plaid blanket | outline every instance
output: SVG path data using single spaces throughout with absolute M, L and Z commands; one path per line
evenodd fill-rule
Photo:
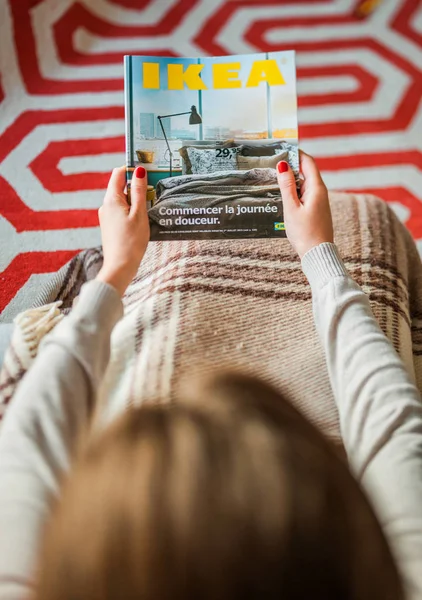
M 300 409 L 337 443 L 340 439 L 337 414 L 329 382 L 323 353 L 314 327 L 310 288 L 300 268 L 299 261 L 288 241 L 255 239 L 222 241 L 182 241 L 150 243 L 137 275 L 124 296 L 124 317 L 113 330 L 111 359 L 102 385 L 98 393 L 98 417 L 107 421 L 130 404 L 173 401 L 191 374 L 230 368 L 261 376 L 285 392 Z M 331 200 L 337 243 L 349 271 L 369 296 L 375 316 L 421 389 L 422 385 L 422 265 L 413 240 L 386 204 L 376 198 L 362 195 L 331 194 Z M 81 253 L 58 273 L 54 281 L 36 301 L 39 309 L 32 312 L 27 328 L 23 318 L 7 354 L 0 376 L 0 405 L 4 411 L 13 399 L 13 392 L 36 354 L 39 340 L 53 322 L 69 310 L 83 283 L 95 276 L 102 262 L 101 249 L 93 249 Z

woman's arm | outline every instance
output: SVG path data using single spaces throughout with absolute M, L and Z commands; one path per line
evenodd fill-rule
M 374 460 L 386 447 L 394 445 L 400 436 L 406 435 L 406 444 L 415 450 L 418 458 L 422 460 L 422 405 L 419 393 L 397 353 L 380 328 L 371 310 L 368 298 L 359 286 L 350 278 L 334 244 L 322 243 L 306 253 L 302 260 L 302 268 L 311 286 L 312 292 L 315 322 L 325 353 L 331 383 L 339 411 L 342 434 L 350 462 L 358 479 L 364 479 Z M 417 434 L 412 443 L 408 436 L 412 432 Z
M 341 433 L 351 466 L 355 474 L 370 494 L 382 525 L 392 545 L 412 597 L 422 598 L 422 407 L 420 395 L 394 348 L 380 329 L 372 313 L 367 296 L 348 275 L 335 246 L 331 244 L 322 244 L 306 253 L 301 264 L 312 288 L 315 321 L 326 356 L 329 375 L 339 413 Z
M 422 598 L 422 407 L 419 393 L 396 352 L 379 327 L 372 313 L 367 296 L 349 276 L 332 240 L 332 228 L 327 193 L 313 160 L 304 155 L 303 170 L 309 184 L 300 203 L 288 193 L 284 194 L 285 208 L 293 224 L 294 244 L 302 260 L 302 266 L 312 288 L 315 321 L 326 356 L 329 374 L 338 410 L 343 441 L 352 469 L 370 494 L 385 532 L 399 561 L 410 594 L 416 598 Z M 286 171 L 286 176 L 279 176 L 283 194 L 283 178 L 290 178 L 290 173 Z M 322 219 L 322 229 L 317 228 Z
M 57 497 L 61 479 L 68 471 L 75 444 L 89 421 L 95 401 L 96 391 L 109 361 L 111 331 L 122 314 L 121 296 L 135 273 L 145 251 L 149 236 L 145 197 L 146 185 L 145 172 L 132 183 L 132 205 L 130 209 L 124 194 L 125 168 L 113 171 L 100 215 L 103 242 L 104 264 L 96 280 L 83 286 L 78 302 L 70 315 L 63 319 L 41 344 L 37 358 L 19 386 L 4 419 L 0 437 L 0 598 L 27 598 L 34 583 L 37 550 L 45 521 L 48 517 L 52 500 Z
M 0 438 L 0 598 L 20 598 L 28 594 L 28 589 L 33 583 L 33 572 L 37 546 L 51 502 L 57 495 L 62 476 L 68 471 L 71 455 L 79 435 L 88 422 L 94 402 L 95 392 L 108 363 L 111 331 L 122 313 L 122 303 L 116 290 L 105 283 L 94 281 L 83 286 L 78 303 L 69 316 L 62 320 L 42 344 L 37 358 L 18 388 L 5 417 Z

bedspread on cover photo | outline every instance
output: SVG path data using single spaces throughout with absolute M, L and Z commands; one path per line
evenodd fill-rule
M 199 236 L 202 232 L 205 239 L 212 230 L 214 237 L 228 238 L 233 237 L 285 237 L 281 196 L 274 169 L 261 169 L 222 171 L 216 173 L 179 176 L 161 180 L 157 187 L 157 202 L 149 211 L 150 220 L 153 237 L 159 235 L 161 239 L 183 239 L 183 226 L 190 227 L 197 226 Z M 179 230 L 170 230 L 175 224 L 181 226 Z

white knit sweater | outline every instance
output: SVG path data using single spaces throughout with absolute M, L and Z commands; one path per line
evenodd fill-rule
M 342 436 L 352 470 L 370 495 L 385 533 L 393 549 L 405 581 L 408 598 L 422 599 L 422 406 L 419 393 L 395 351 L 380 329 L 372 314 L 367 297 L 348 275 L 334 245 L 322 243 L 304 256 L 302 266 L 312 288 L 315 321 L 326 355 L 328 369 L 339 413 Z M 69 316 L 62 320 L 46 338 L 33 365 L 21 383 L 7 412 L 0 436 L 0 600 L 26 599 L 36 583 L 34 568 L 43 525 L 48 516 L 51 500 L 58 495 L 61 477 L 69 470 L 73 446 L 81 429 L 86 425 L 94 405 L 97 388 L 108 364 L 111 331 L 123 312 L 121 301 L 113 288 L 96 280 L 84 286 L 79 301 Z

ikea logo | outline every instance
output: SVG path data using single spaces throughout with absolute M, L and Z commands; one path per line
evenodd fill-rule
M 284 222 L 275 222 L 274 225 L 274 230 L 279 231 L 283 231 L 285 230 L 285 226 Z

